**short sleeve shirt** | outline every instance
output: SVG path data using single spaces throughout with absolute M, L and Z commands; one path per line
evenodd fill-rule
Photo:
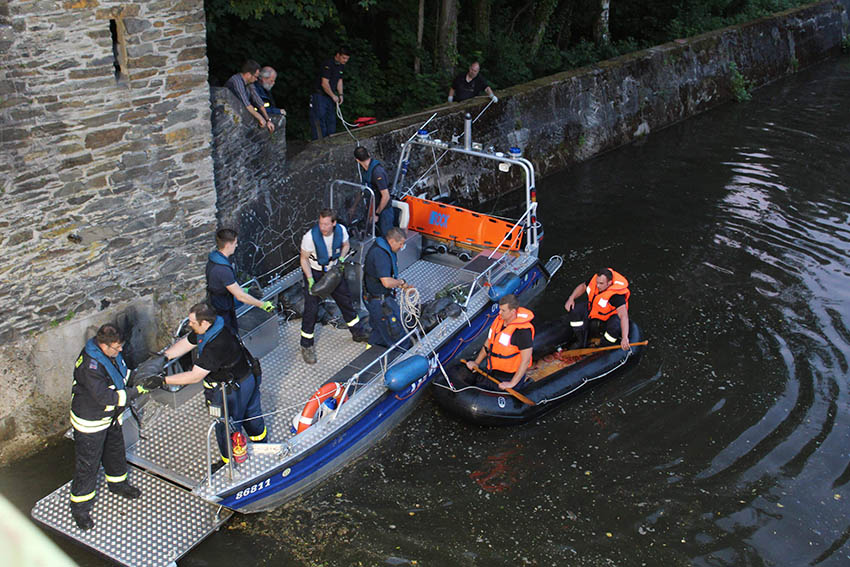
M 488 87 L 488 83 L 479 73 L 471 82 L 467 82 L 466 77 L 467 73 L 462 73 L 455 78 L 452 84 L 455 93 L 454 100 L 458 102 L 472 98 L 479 95 Z
M 224 328 L 214 339 L 207 344 L 195 362 L 195 365 L 205 370 L 210 371 L 210 375 L 207 379 L 208 382 L 221 381 L 231 378 L 241 379 L 249 373 L 250 369 L 238 342 L 233 336 L 229 329 Z M 194 331 L 187 334 L 187 339 L 192 345 L 197 345 L 197 335 Z
M 511 337 L 511 344 L 517 347 L 518 349 L 523 350 L 533 347 L 533 338 L 531 329 L 522 328 L 514 331 Z
M 319 265 L 314 242 L 312 236 L 312 229 L 303 235 L 300 248 L 310 254 L 309 260 L 310 266 L 313 270 L 322 271 L 322 267 Z M 333 243 L 333 233 L 328 236 L 322 236 L 329 255 L 331 254 Z M 338 223 L 342 230 L 342 240 L 343 244 L 349 241 L 349 235 L 345 226 Z M 328 267 L 333 266 L 337 261 L 331 261 Z
M 389 290 L 380 283 L 380 278 L 385 277 L 392 277 L 392 262 L 387 252 L 374 244 L 367 255 L 364 267 L 365 274 L 371 277 L 364 278 L 366 290 L 370 295 L 382 295 L 387 294 Z
M 388 175 L 382 164 L 379 164 L 373 169 L 371 177 L 371 187 L 376 190 L 376 199 L 377 197 L 377 193 L 388 189 Z
M 339 80 L 343 79 L 344 64 L 337 63 L 334 58 L 330 58 L 322 63 L 318 80 L 316 86 L 316 92 L 326 94 L 322 86 L 322 79 L 328 79 L 330 87 L 332 92 L 335 91 Z
M 211 292 L 217 295 L 222 295 L 231 293 L 226 288 L 230 285 L 236 283 L 236 277 L 233 273 L 233 268 L 210 262 L 212 265 L 207 272 L 207 286 Z

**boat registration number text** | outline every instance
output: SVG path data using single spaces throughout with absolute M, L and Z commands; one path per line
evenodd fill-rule
M 241 490 L 236 493 L 235 499 L 238 500 L 242 498 L 255 493 L 261 490 L 270 486 L 271 479 L 269 478 L 255 484 L 248 488 Z

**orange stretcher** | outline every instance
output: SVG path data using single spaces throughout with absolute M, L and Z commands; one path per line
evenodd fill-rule
M 409 205 L 408 229 L 427 235 L 468 246 L 486 248 L 495 248 L 502 241 L 501 250 L 518 250 L 522 241 L 523 228 L 506 221 L 451 205 L 406 195 L 402 200 Z

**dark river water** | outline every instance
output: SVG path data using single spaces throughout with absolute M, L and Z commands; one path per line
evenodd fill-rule
M 505 429 L 476 428 L 447 418 L 428 397 L 409 419 L 369 453 L 305 497 L 267 514 L 237 516 L 180 562 L 181 566 L 235 565 L 324 566 L 416 565 L 512 566 L 517 565 L 664 566 L 850 565 L 850 418 L 848 388 L 850 341 L 850 191 L 850 59 L 844 56 L 756 92 L 751 103 L 726 105 L 540 182 L 541 217 L 546 229 L 543 256 L 562 253 L 567 261 L 536 308 L 540 317 L 556 315 L 572 288 L 598 268 L 611 265 L 632 280 L 631 313 L 651 342 L 638 366 L 569 401 L 536 423 Z M 66 440 L 0 473 L 0 490 L 23 510 L 71 477 L 73 448 Z M 61 545 L 80 565 L 102 565 L 102 561 L 64 541 Z

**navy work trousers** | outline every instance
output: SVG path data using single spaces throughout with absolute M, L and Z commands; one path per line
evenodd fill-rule
M 264 420 L 262 416 L 260 387 L 261 377 L 259 380 L 251 374 L 238 383 L 238 388 L 228 387 L 227 396 L 227 406 L 228 414 L 231 424 L 231 432 L 243 429 L 252 442 L 263 442 L 267 440 Z M 215 427 L 216 437 L 222 457 L 226 460 L 228 453 L 225 426 L 223 420 L 219 420 Z M 207 404 L 222 407 L 222 398 L 221 385 L 210 388 L 205 384 L 205 397 Z
M 313 140 L 326 137 L 336 132 L 336 121 L 335 102 L 325 94 L 315 93 L 311 95 L 310 104 L 309 118 Z
M 405 332 L 400 321 L 400 311 L 397 303 L 392 296 L 369 296 L 364 297 L 370 317 L 371 332 L 369 340 L 369 344 L 390 347 L 404 336 Z M 413 346 L 409 338 L 400 346 L 405 350 Z

